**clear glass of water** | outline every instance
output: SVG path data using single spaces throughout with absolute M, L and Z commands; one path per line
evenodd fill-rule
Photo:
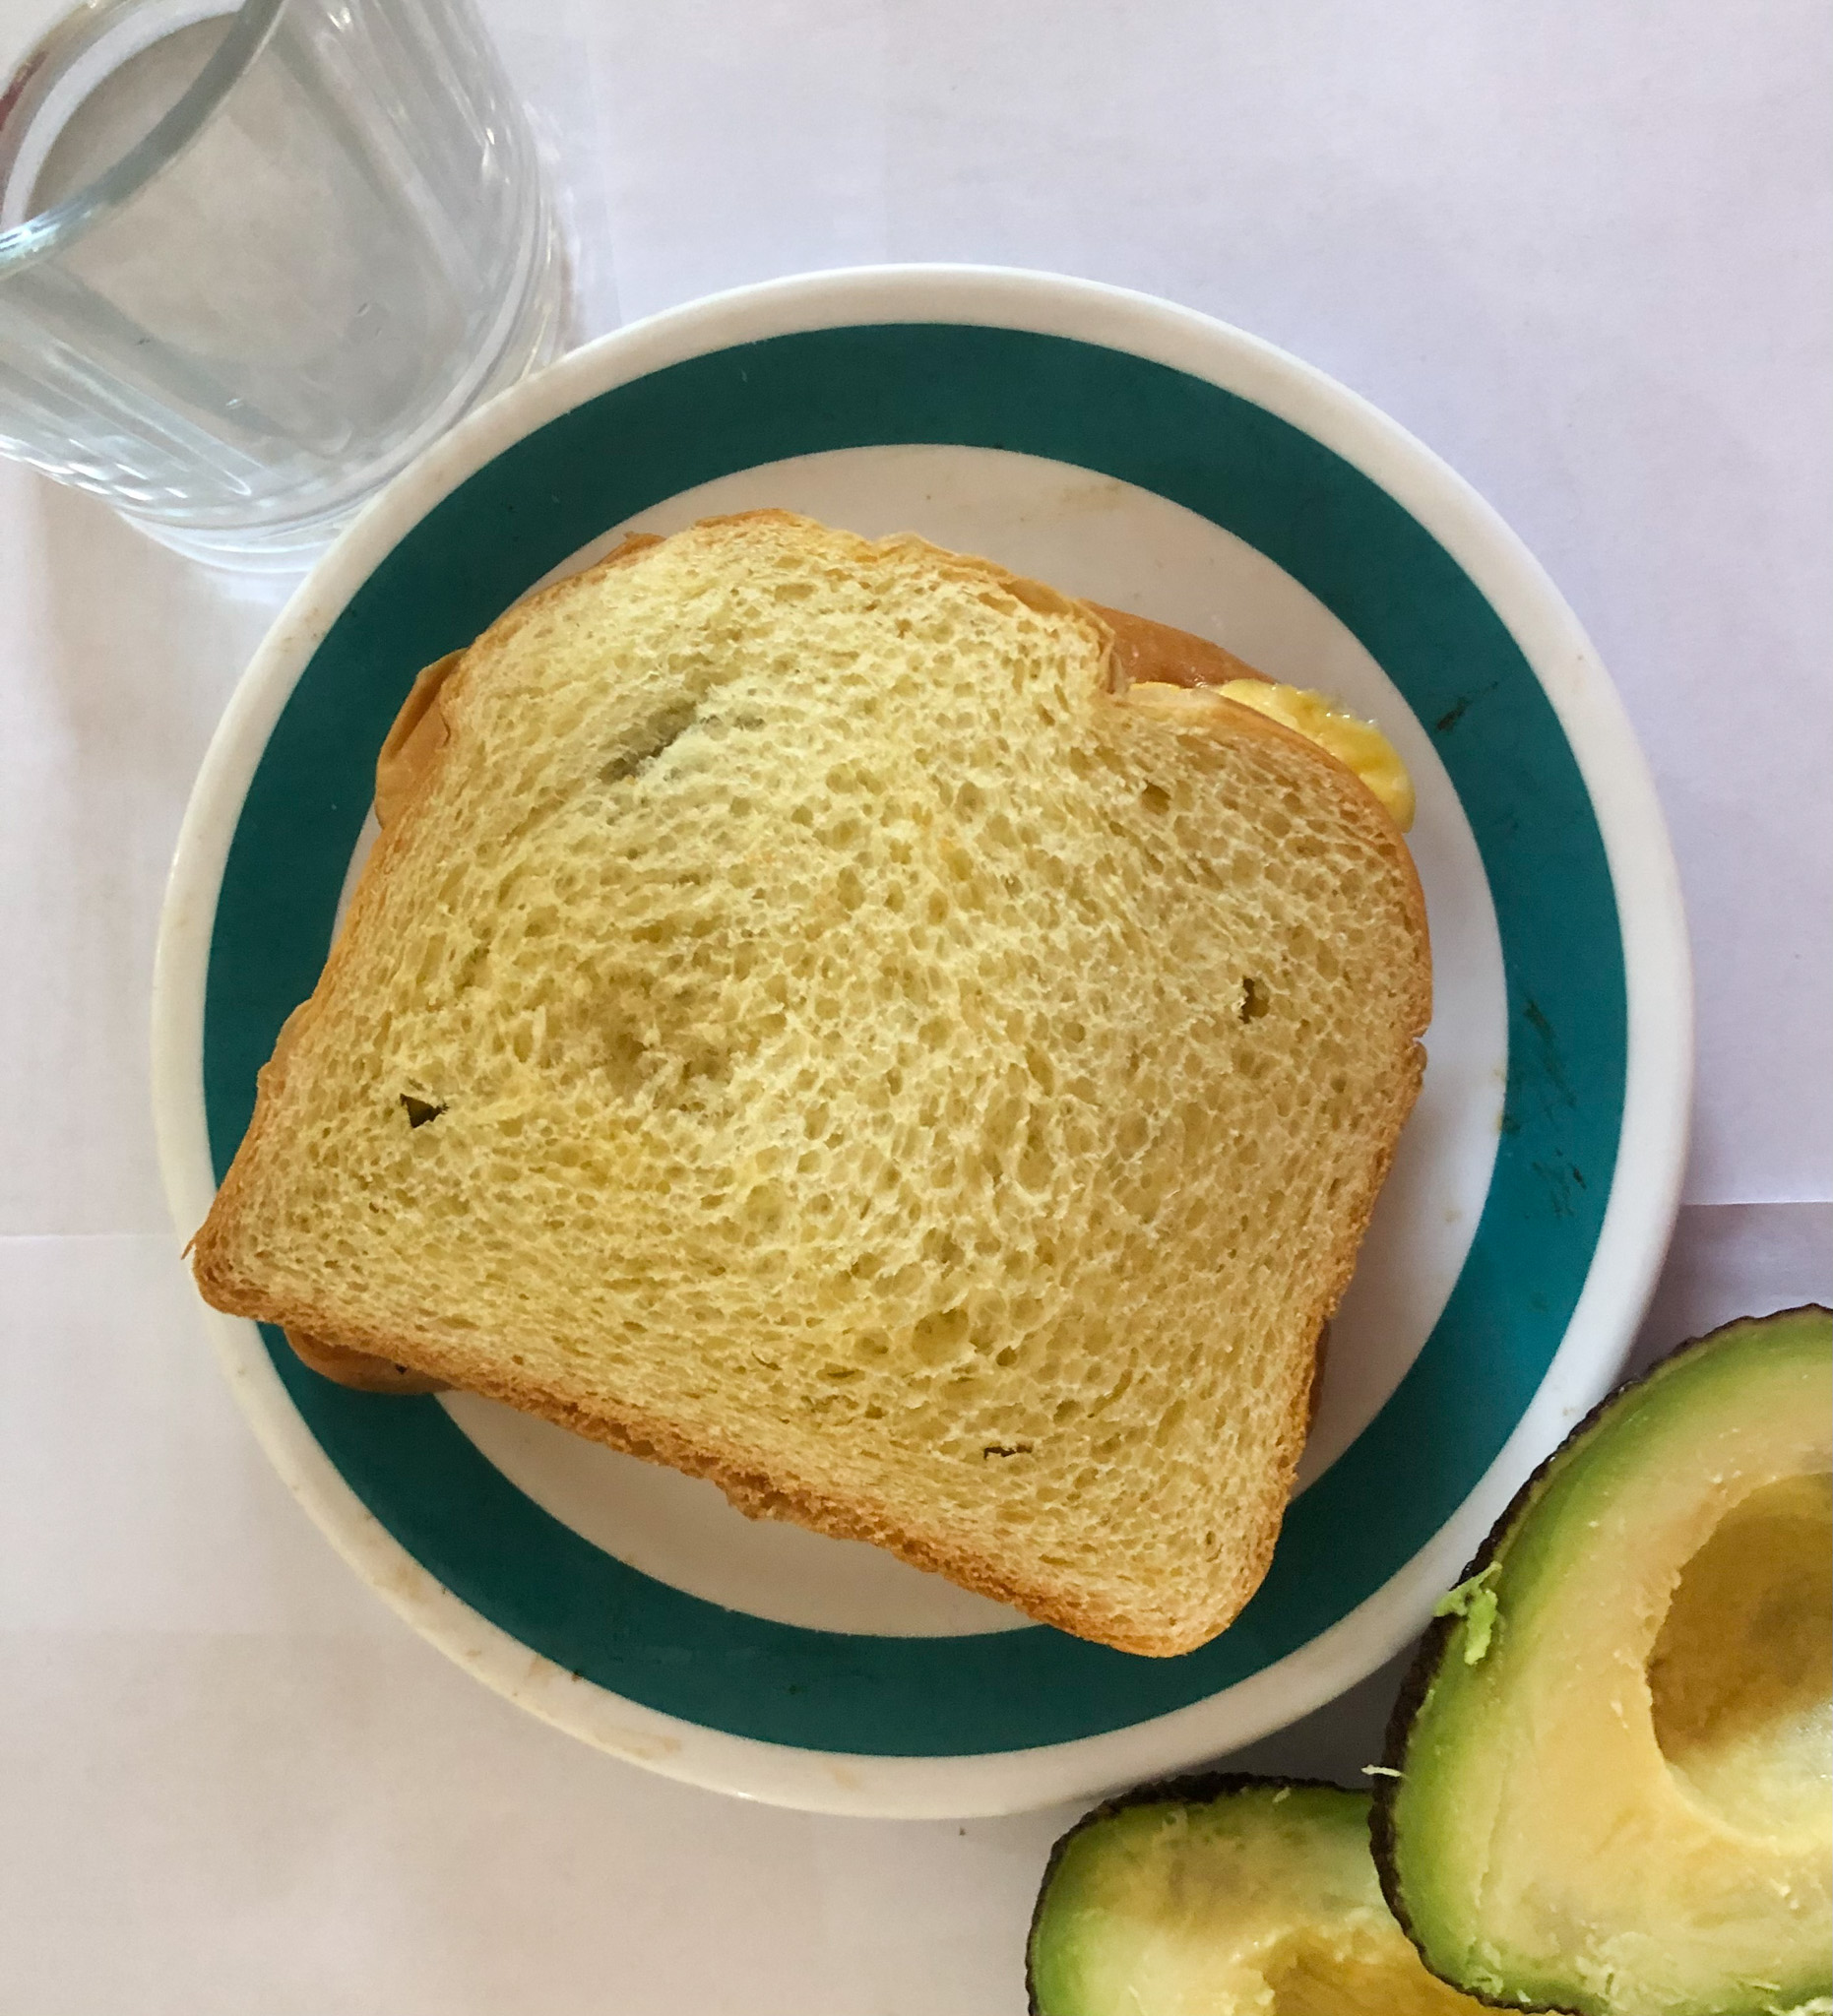
M 219 563 L 263 568 L 302 564 L 375 488 L 469 408 L 555 351 L 563 319 L 564 274 L 529 124 L 467 0 L 91 0 L 30 42 L 0 93 L 0 451 L 99 496 L 168 546 Z

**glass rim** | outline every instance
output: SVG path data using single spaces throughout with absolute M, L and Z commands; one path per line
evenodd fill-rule
M 286 0 L 243 0 L 221 13 L 234 15 L 228 30 L 193 81 L 145 136 L 100 173 L 57 203 L 0 231 L 0 279 L 67 248 L 93 224 L 121 206 L 173 161 L 198 135 L 267 42 Z M 22 91 L 28 67 L 56 49 L 63 38 L 103 14 L 93 0 L 87 0 L 59 19 L 30 50 L 9 86 L 0 87 L 0 100 Z

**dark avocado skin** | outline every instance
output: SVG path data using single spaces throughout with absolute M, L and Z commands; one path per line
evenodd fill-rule
M 1220 1772 L 1185 1776 L 1157 1782 L 1112 1796 L 1083 1816 L 1053 1845 L 1041 1882 L 1026 1939 L 1026 1980 L 1028 2016 L 1044 2016 L 1037 1999 L 1032 1956 L 1045 1901 L 1067 1847 L 1086 1830 L 1119 1813 L 1139 1806 L 1162 1804 L 1205 1804 L 1233 1794 L 1261 1789 L 1327 1790 L 1340 1793 L 1349 1790 L 1329 1780 Z
M 1386 1772 L 1404 1772 L 1414 1723 L 1437 1674 L 1461 1618 L 1450 1614 L 1432 1618 L 1396 1698 L 1384 1740 L 1383 1775 L 1374 1778 L 1370 1825 L 1371 1848 L 1384 1899 L 1429 1972 L 1474 2000 L 1493 2008 L 1555 2012 L 1555 2016 L 1571 2016 L 1556 2004 L 1498 2000 L 1439 1974 L 1420 1948 L 1399 1881 L 1393 1809 L 1400 1781 Z M 1554 1466 L 1585 1439 L 1624 1395 L 1677 1359 L 1706 1350 L 1730 1332 L 1762 1323 L 1830 1313 L 1825 1307 L 1811 1303 L 1758 1317 L 1740 1317 L 1676 1347 L 1635 1377 L 1620 1382 L 1581 1419 L 1524 1482 L 1457 1580 L 1460 1584 L 1486 1569 L 1532 1504 Z

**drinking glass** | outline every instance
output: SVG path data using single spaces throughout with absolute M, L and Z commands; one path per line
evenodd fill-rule
M 88 0 L 34 40 L 0 93 L 0 451 L 101 497 L 163 543 L 214 562 L 264 568 L 303 563 L 369 493 L 471 406 L 554 352 L 560 334 L 565 280 L 531 131 L 469 0 Z

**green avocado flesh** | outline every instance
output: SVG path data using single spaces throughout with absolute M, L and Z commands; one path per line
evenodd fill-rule
M 1608 1403 L 1563 1445 L 1496 1528 L 1480 1573 L 1460 1588 L 1413 1676 L 1414 1713 L 1398 1715 L 1374 1833 L 1389 1895 L 1432 1971 L 1494 2003 L 1612 2016 L 1759 2016 L 1833 2009 L 1833 1320 L 1821 1309 L 1734 1324 L 1681 1351 Z
M 1033 2008 L 1042 2016 L 1453 2016 L 1479 2005 L 1429 1977 L 1382 1900 L 1368 1846 L 1368 1796 L 1322 1786 L 1237 1780 L 1218 1796 L 1196 1800 L 1152 1795 L 1098 1812 L 1060 1843 L 1046 1877 L 1032 1929 L 1029 1958 Z

